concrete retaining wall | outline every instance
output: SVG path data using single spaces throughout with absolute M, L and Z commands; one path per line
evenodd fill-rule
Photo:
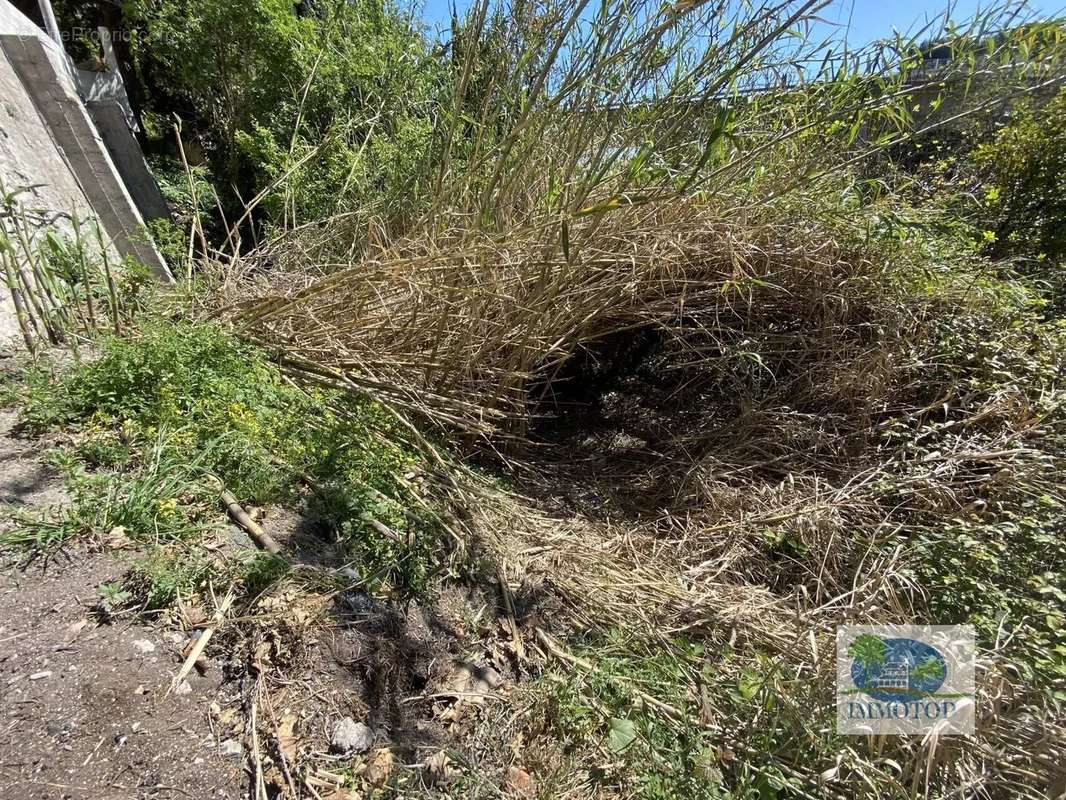
M 133 256 L 153 270 L 162 280 L 172 280 L 167 267 L 143 231 L 143 219 L 78 93 L 69 62 L 60 48 L 6 0 L 0 0 L 0 179 L 7 194 L 22 189 L 17 198 L 25 208 L 34 209 L 34 219 L 69 231 L 71 215 L 98 220 L 119 256 Z M 19 333 L 9 292 L 0 279 L 0 339 L 5 344 Z

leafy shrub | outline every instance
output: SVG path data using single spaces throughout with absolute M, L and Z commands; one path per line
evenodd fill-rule
M 87 422 L 132 426 L 131 433 L 150 437 L 167 430 L 173 434 L 175 445 L 209 454 L 205 467 L 223 478 L 239 496 L 262 501 L 280 495 L 282 476 L 269 459 L 280 433 L 294 424 L 283 412 L 302 396 L 281 386 L 277 374 L 267 367 L 253 348 L 246 347 L 214 327 L 155 324 L 148 327 L 139 339 L 108 339 L 101 358 L 70 373 L 61 380 L 61 390 L 31 399 L 23 418 L 33 427 Z
M 1066 461 L 1066 412 L 1058 388 L 1065 365 L 1066 324 L 1040 319 L 1043 304 L 1030 293 L 1017 290 L 1015 284 L 989 282 L 979 304 L 936 319 L 929 348 L 935 355 L 935 368 L 922 376 L 929 397 L 949 397 L 942 407 L 943 418 L 889 432 L 914 466 L 901 481 L 886 480 L 890 501 L 910 507 L 906 539 L 911 574 L 927 593 L 922 615 L 935 624 L 973 623 L 984 647 L 1006 642 L 1006 652 L 1034 689 L 1047 688 L 1066 677 L 1066 646 L 1063 639 L 1062 586 L 1066 584 L 1066 544 L 1058 532 L 1066 498 L 1057 475 Z M 935 482 L 922 476 L 928 463 L 947 463 Z M 907 481 L 926 485 L 932 499 L 923 502 Z M 973 453 L 974 462 L 951 463 L 953 453 Z
M 965 622 L 975 625 L 982 642 L 991 645 L 999 637 L 1010 636 L 1009 652 L 1016 667 L 1038 687 L 1066 679 L 1066 620 L 1062 611 L 1066 598 L 1066 546 L 1056 528 L 1066 506 L 1046 495 L 1025 501 L 1021 513 L 1001 509 L 981 519 L 958 519 L 922 531 L 914 543 L 918 579 L 929 592 L 929 616 L 945 624 Z
M 187 597 L 200 586 L 210 571 L 210 563 L 195 550 L 187 548 L 156 548 L 146 556 L 135 561 L 122 581 L 122 587 L 127 595 L 126 603 L 138 603 L 143 611 L 149 612 L 162 610 L 170 606 L 180 597 Z
M 365 0 L 335 4 L 294 4 L 285 0 L 250 0 L 195 2 L 180 0 L 134 0 L 123 5 L 124 23 L 140 32 L 130 46 L 143 96 L 143 112 L 149 133 L 158 137 L 157 150 L 170 140 L 169 122 L 175 113 L 184 121 L 183 137 L 206 157 L 208 170 L 193 157 L 194 169 L 210 179 L 229 210 L 236 210 L 295 165 L 303 155 L 315 154 L 287 182 L 289 193 L 277 191 L 264 204 L 276 219 L 293 210 L 302 218 L 333 213 L 342 204 L 358 198 L 397 212 L 410 207 L 409 178 L 417 172 L 431 139 L 439 68 L 428 57 L 428 45 L 411 21 L 390 3 Z M 164 184 L 180 188 L 184 180 L 165 179 Z
M 1044 105 L 1024 104 L 1015 109 L 1012 121 L 974 151 L 974 161 L 985 177 L 984 199 L 989 219 L 989 251 L 994 257 L 1017 256 L 1027 259 L 1029 274 L 1049 282 L 1059 305 L 1063 299 L 1063 265 L 1066 260 L 1066 89 Z
M 619 794 L 657 800 L 682 797 L 708 800 L 729 796 L 717 765 L 711 737 L 692 722 L 674 725 L 656 708 L 636 703 L 630 687 L 653 689 L 656 698 L 683 708 L 688 690 L 703 681 L 699 666 L 704 646 L 683 640 L 672 640 L 652 646 L 614 629 L 594 637 L 577 651 L 594 665 L 594 670 L 550 683 L 548 719 L 553 738 L 557 736 L 565 750 L 580 752 L 591 744 L 599 744 L 602 752 L 610 753 L 613 763 L 598 771 L 598 781 Z
M 184 266 L 187 255 L 187 241 L 185 231 L 170 219 L 160 218 L 147 221 L 146 228 L 152 242 L 171 270 L 172 274 L 181 275 L 184 271 Z

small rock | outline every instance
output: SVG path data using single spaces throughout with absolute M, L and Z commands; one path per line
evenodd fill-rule
M 454 665 L 454 670 L 449 684 L 445 689 L 470 702 L 479 703 L 484 701 L 486 695 L 491 693 L 503 684 L 503 677 L 491 666 L 482 667 L 470 662 L 457 661 Z
M 123 549 L 129 547 L 131 543 L 124 526 L 115 526 L 104 537 L 104 544 L 108 547 L 114 549 Z
M 360 590 L 353 590 L 343 593 L 342 597 L 351 613 L 358 615 L 365 615 L 373 613 L 379 609 L 379 604 L 372 596 L 365 592 Z M 344 577 L 350 577 L 348 573 L 344 573 L 343 568 L 339 573 Z
M 445 750 L 441 750 L 426 759 L 424 763 L 426 772 L 425 776 L 427 781 L 431 785 L 443 786 L 451 781 L 455 775 L 456 771 L 451 765 Z
M 220 752 L 224 757 L 233 758 L 239 758 L 243 756 L 244 749 L 242 743 L 235 739 L 227 739 L 220 743 Z
M 67 627 L 67 632 L 72 641 L 88 624 L 88 619 L 83 619 L 74 623 Z
M 148 654 L 154 652 L 156 648 L 153 642 L 146 639 L 142 639 L 138 640 L 134 640 L 132 644 L 137 650 L 143 654 Z
M 192 688 L 190 684 L 187 680 L 183 680 L 176 688 L 175 686 L 173 693 L 176 695 L 187 695 L 192 693 Z
M 508 768 L 506 782 L 509 789 L 513 792 L 522 796 L 529 796 L 533 794 L 534 788 L 534 784 L 532 778 L 527 771 L 519 767 L 513 766 Z
M 29 680 L 34 681 L 50 677 L 53 674 L 52 671 L 41 671 L 32 674 L 29 676 Z
M 370 755 L 366 769 L 366 778 L 372 786 L 380 787 L 385 785 L 393 768 L 395 759 L 391 751 L 387 748 L 379 748 Z
M 336 725 L 331 738 L 331 747 L 335 752 L 344 754 L 351 753 L 362 753 L 368 751 L 372 746 L 374 739 L 373 733 L 369 727 L 363 723 L 354 721 L 351 717 L 345 717 Z

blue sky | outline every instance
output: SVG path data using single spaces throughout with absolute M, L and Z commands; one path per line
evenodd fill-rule
M 894 29 L 903 32 L 920 30 L 927 21 L 944 15 L 949 6 L 946 1 L 932 2 L 917 0 L 854 0 L 854 2 L 836 0 L 819 14 L 829 23 L 837 25 L 842 34 L 846 32 L 849 46 L 860 47 L 872 41 L 892 35 Z M 964 21 L 972 17 L 982 9 L 991 6 L 988 2 L 982 3 L 977 0 L 957 0 L 951 4 L 951 18 L 957 21 Z M 1050 2 L 1036 0 L 1027 4 L 1029 9 L 1037 17 L 1057 17 L 1062 11 L 1061 0 Z
M 858 48 L 876 39 L 891 36 L 894 29 L 904 32 L 918 29 L 929 19 L 943 14 L 948 7 L 947 0 L 835 0 L 818 14 L 826 23 L 819 24 L 815 34 L 820 40 L 835 32 L 843 37 L 845 33 L 850 48 Z M 423 16 L 430 28 L 447 25 L 451 0 L 424 0 Z M 990 3 L 977 0 L 956 0 L 951 3 L 953 20 L 963 21 L 971 17 L 982 8 L 988 7 Z M 1063 0 L 1031 0 L 1027 6 L 1038 17 L 1060 16 L 1063 12 Z M 454 0 L 461 11 L 469 4 L 470 0 Z

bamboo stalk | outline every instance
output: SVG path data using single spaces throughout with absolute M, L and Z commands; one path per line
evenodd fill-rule
M 81 230 L 81 223 L 76 214 L 72 216 L 75 236 L 75 245 L 77 249 L 79 262 L 81 269 L 83 287 L 86 299 L 86 307 L 91 333 L 98 333 L 99 329 L 97 323 L 92 295 L 92 286 Z
M 36 348 L 33 335 L 30 330 L 30 325 L 26 310 L 11 263 L 14 257 L 13 253 L 5 248 L 2 252 L 6 280 L 16 312 L 16 317 L 27 348 L 31 355 L 36 355 Z
M 238 524 L 250 535 L 261 548 L 273 554 L 281 553 L 281 547 L 262 527 L 258 525 L 244 509 L 237 500 L 227 489 L 223 488 L 220 494 L 222 501 L 231 517 Z
M 234 591 L 231 585 L 208 625 L 203 629 L 187 655 L 181 667 L 168 688 L 167 694 L 172 693 L 190 673 L 196 662 L 202 654 L 210 639 L 221 623 L 234 601 Z
M 40 321 L 46 336 L 53 345 L 58 345 L 62 342 L 50 323 L 47 312 L 43 305 L 42 300 L 38 293 L 36 285 L 30 278 L 22 265 L 18 265 L 15 271 L 16 277 L 21 287 L 23 296 L 28 299 L 35 315 Z
M 115 335 L 122 335 L 122 330 L 120 309 L 116 287 L 112 274 L 107 246 L 104 241 L 102 229 L 100 223 L 96 221 L 94 229 L 99 246 L 109 299 L 110 312 Z

